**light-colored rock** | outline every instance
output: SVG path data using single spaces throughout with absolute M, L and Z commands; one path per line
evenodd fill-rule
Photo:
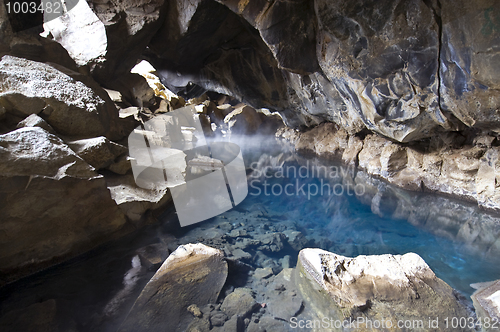
M 116 103 L 120 103 L 124 101 L 123 100 L 121 93 L 118 91 L 107 89 L 105 89 L 105 90 L 109 96 L 112 101 Z
M 129 173 L 123 176 L 118 176 L 114 177 L 110 176 L 106 177 L 106 182 L 112 198 L 124 214 L 138 227 L 144 224 L 151 224 L 157 220 L 153 217 L 157 212 L 161 212 L 171 201 L 171 196 L 166 185 L 162 186 L 158 185 L 155 190 L 151 190 L 138 187 L 135 182 L 132 174 Z M 155 212 L 152 214 L 145 213 L 148 211 Z
M 187 244 L 179 247 L 169 256 L 144 288 L 127 317 L 119 329 L 120 332 L 131 331 L 155 331 L 164 330 L 167 325 L 170 331 L 184 331 L 194 316 L 186 309 L 193 304 L 200 307 L 210 303 L 215 303 L 227 276 L 227 264 L 223 258 L 224 254 L 219 250 L 208 247 L 202 244 Z
M 101 136 L 99 137 L 69 142 L 68 145 L 83 159 L 97 170 L 104 168 L 112 164 L 117 157 L 127 152 L 127 148 L 119 144 L 110 141 L 105 137 Z
M 42 118 L 35 114 L 31 114 L 23 120 L 22 121 L 18 123 L 17 128 L 30 127 L 39 127 L 43 129 L 52 134 L 56 134 L 53 128 L 44 120 Z
M 393 144 L 388 144 L 384 146 L 384 147 L 380 156 L 381 174 L 386 176 L 390 176 L 406 167 L 407 163 L 407 153 L 405 148 L 399 145 Z
M 478 317 L 482 321 L 481 331 L 493 331 L 497 330 L 500 323 L 500 279 L 492 282 L 477 284 L 472 284 L 471 287 L 477 289 L 471 297 Z
M 103 177 L 77 155 L 59 138 L 38 127 L 26 127 L 0 136 L 0 184 L 2 195 L 2 204 L 0 208 L 0 218 L 3 222 L 0 227 L 0 270 L 3 277 L 0 283 L 7 282 L 72 257 L 131 230 L 126 227 L 126 218 L 111 198 Z
M 5 55 L 0 60 L 0 80 L 4 83 L 0 97 L 0 104 L 4 106 L 7 111 L 23 117 L 33 114 L 38 114 L 60 134 L 71 136 L 92 137 L 103 135 L 110 137 L 119 137 L 115 123 L 118 118 L 118 113 L 112 104 L 108 102 L 91 87 L 73 78 L 50 65 Z M 78 77 L 77 72 L 74 77 Z
M 231 132 L 235 134 L 255 134 L 258 130 L 262 123 L 262 121 L 259 115 L 254 108 L 244 104 L 240 104 L 235 106 L 233 111 L 226 115 L 224 119 L 224 123 L 226 123 Z
M 186 102 L 182 97 L 180 97 L 165 87 L 158 76 L 155 68 L 148 62 L 143 60 L 133 68 L 130 72 L 139 74 L 144 77 L 149 85 L 153 90 L 156 96 L 158 96 L 164 99 L 160 104 L 159 111 L 161 112 L 165 112 L 185 106 Z
M 194 305 L 191 305 L 186 309 L 194 316 L 199 318 L 203 316 L 203 315 L 199 308 L 196 304 L 192 304 Z
M 75 6 L 64 15 L 45 23 L 44 26 L 46 33 L 50 32 L 54 39 L 64 47 L 79 66 L 84 66 L 89 63 L 98 62 L 106 55 L 107 42 L 107 38 L 104 24 L 99 19 L 89 7 L 88 3 L 78 1 Z
M 446 317 L 450 320 L 454 317 L 468 317 L 472 314 L 459 299 L 458 293 L 437 277 L 421 258 L 413 253 L 402 255 L 359 256 L 355 258 L 345 257 L 319 249 L 304 249 L 299 254 L 296 283 L 306 302 L 306 306 L 311 306 L 318 318 L 329 317 L 334 319 L 358 321 L 362 319 L 366 320 L 391 321 L 394 330 L 403 332 L 404 328 L 396 328 L 399 320 L 421 321 L 421 327 L 424 331 L 428 326 L 429 317 L 439 317 L 441 323 Z M 362 331 L 377 331 L 376 327 L 363 324 L 354 329 Z M 451 327 L 440 326 L 435 330 L 446 331 L 454 331 Z M 474 331 L 465 327 L 464 331 Z
M 363 146 L 363 141 L 359 138 L 355 136 L 349 136 L 347 146 L 342 156 L 342 160 L 349 165 L 356 164 L 357 164 L 358 160 L 358 155 L 361 150 L 362 150 Z
M 358 156 L 359 162 L 359 167 L 366 170 L 370 174 L 377 175 L 381 174 L 382 169 L 380 168 L 382 167 L 380 158 L 384 147 L 388 144 L 388 141 L 381 137 L 377 135 L 369 135 L 364 138 L 363 147 Z

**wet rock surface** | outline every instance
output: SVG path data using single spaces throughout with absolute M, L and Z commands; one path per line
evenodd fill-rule
M 145 287 L 139 296 L 119 331 L 157 331 L 168 325 L 172 331 L 184 330 L 188 322 L 187 318 L 194 312 L 196 317 L 201 315 L 192 305 L 199 307 L 215 302 L 227 276 L 227 265 L 223 258 L 223 252 L 200 244 L 187 244 L 176 249 L 165 261 Z
M 457 197 L 477 203 L 480 207 L 496 211 L 500 209 L 499 191 L 496 180 L 498 170 L 496 165 L 498 149 L 495 136 L 483 135 L 466 144 L 467 138 L 457 134 L 435 138 L 419 144 L 408 145 L 389 141 L 375 134 L 349 136 L 343 129 L 331 124 L 322 124 L 309 131 L 292 136 L 296 148 L 303 153 L 312 153 L 326 158 L 339 160 L 349 165 L 354 165 L 367 174 L 379 177 L 400 187 L 410 190 L 442 193 Z M 281 137 L 288 137 L 286 132 L 280 132 Z

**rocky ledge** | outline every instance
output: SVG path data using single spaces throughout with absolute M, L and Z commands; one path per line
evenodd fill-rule
M 402 188 L 414 191 L 434 192 L 453 196 L 477 203 L 482 208 L 494 211 L 500 211 L 500 177 L 499 142 L 495 136 L 484 135 L 477 137 L 465 136 L 459 133 L 452 133 L 409 144 L 404 144 L 388 140 L 378 135 L 366 132 L 362 134 L 352 135 L 335 124 L 325 123 L 304 132 L 287 129 L 281 130 L 277 135 L 293 142 L 298 151 L 340 160 L 345 163 L 357 167 L 370 175 L 381 178 Z

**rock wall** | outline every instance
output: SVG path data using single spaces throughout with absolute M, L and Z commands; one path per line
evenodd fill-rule
M 500 169 L 497 164 L 499 147 L 495 137 L 487 135 L 478 136 L 472 139 L 456 133 L 438 136 L 428 140 L 408 145 L 390 141 L 375 134 L 365 134 L 351 135 L 345 130 L 331 123 L 320 125 L 306 132 L 301 133 L 291 130 L 283 130 L 278 134 L 286 139 L 294 142 L 296 148 L 300 151 L 340 160 L 347 164 L 354 165 L 368 174 L 381 178 L 402 188 L 414 191 L 442 193 L 475 202 L 482 208 L 498 212 L 500 208 L 500 196 L 498 176 L 500 176 Z
M 382 3 L 366 0 L 346 1 L 260 1 L 210 0 L 196 1 L 177 0 L 166 2 L 115 3 L 89 2 L 106 27 L 107 53 L 100 63 L 89 61 L 90 70 L 98 81 L 105 84 L 112 78 L 128 71 L 141 54 L 150 59 L 171 88 L 190 92 L 195 86 L 232 95 L 256 107 L 265 107 L 279 111 L 290 126 L 313 125 L 325 121 L 336 123 L 352 134 L 367 129 L 399 142 L 410 142 L 448 131 L 498 132 L 499 128 L 498 57 L 500 23 L 499 4 L 495 0 L 469 1 L 436 0 L 388 1 Z M 64 45 L 66 37 L 62 36 L 57 40 Z
M 116 88 L 116 79 L 129 71 L 139 57 L 146 58 L 155 66 L 164 84 L 172 90 L 188 97 L 196 96 L 207 90 L 231 95 L 257 108 L 278 110 L 288 126 L 304 128 L 327 122 L 334 123 L 349 136 L 340 148 L 345 160 L 397 184 L 415 190 L 424 189 L 455 195 L 478 202 L 481 207 L 499 209 L 495 178 L 496 147 L 500 130 L 498 111 L 500 104 L 498 54 L 500 43 L 500 4 L 494 0 L 468 1 L 435 0 L 387 1 L 383 3 L 365 0 L 347 1 L 294 1 L 176 0 L 167 2 L 144 1 L 139 3 L 89 2 L 91 8 L 103 22 L 106 32 L 95 45 L 103 55 L 97 59 L 82 62 L 97 81 L 105 86 Z M 71 26 L 58 32 L 57 41 L 64 46 L 70 41 Z M 333 146 L 324 146 L 316 152 L 325 152 Z M 363 146 L 362 142 L 367 133 L 375 133 L 380 136 L 369 135 Z M 336 155 L 340 150 L 328 151 Z

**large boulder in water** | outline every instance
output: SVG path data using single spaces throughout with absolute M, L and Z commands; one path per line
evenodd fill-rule
M 422 258 L 413 253 L 402 255 L 361 256 L 350 258 L 338 255 L 319 249 L 303 249 L 299 254 L 297 269 L 298 276 L 296 280 L 299 289 L 306 302 L 320 318 L 327 317 L 337 321 L 346 322 L 357 331 L 376 331 L 381 329 L 383 322 L 388 330 L 405 331 L 406 323 L 413 324 L 409 328 L 436 331 L 453 331 L 450 324 L 446 327 L 445 318 L 450 322 L 455 317 L 471 317 L 472 313 L 461 301 L 459 294 L 435 275 Z M 438 326 L 434 326 L 432 320 L 438 319 Z M 462 331 L 471 331 L 475 330 L 466 328 Z M 398 327 L 399 321 L 404 324 Z
M 0 284 L 11 281 L 81 253 L 115 237 L 123 235 L 126 218 L 113 201 L 107 188 L 104 178 L 76 154 L 59 138 L 38 127 L 25 127 L 0 136 L 0 221 Z
M 228 268 L 222 251 L 198 243 L 182 245 L 169 256 L 144 288 L 121 327 L 119 332 L 152 331 L 184 331 L 192 318 L 192 314 L 187 309 L 194 303 L 198 308 L 210 303 L 215 303 L 227 277 Z

